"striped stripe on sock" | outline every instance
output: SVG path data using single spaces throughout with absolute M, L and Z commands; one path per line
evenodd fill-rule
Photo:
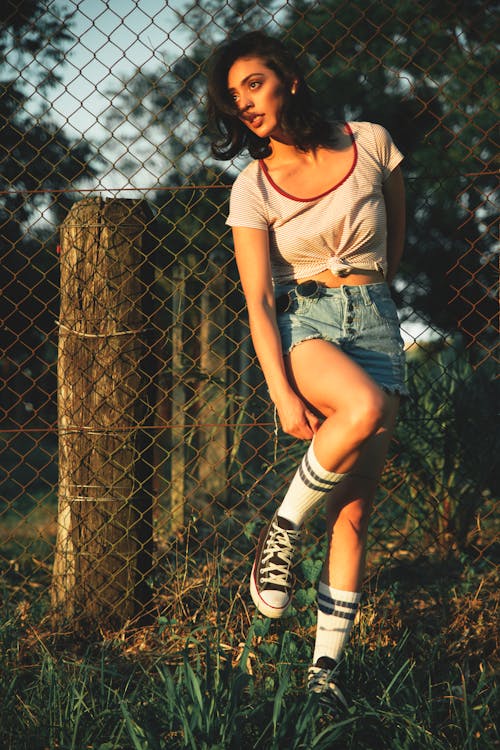
M 340 590 L 330 587 L 325 582 L 320 582 L 318 588 L 318 613 L 315 648 L 313 658 L 314 665 L 320 657 L 327 657 L 338 662 L 341 658 L 348 641 L 359 606 L 360 593 Z
M 332 490 L 344 476 L 335 474 L 335 480 L 329 480 L 318 475 L 313 469 L 309 460 L 308 454 L 306 453 L 299 467 L 299 472 L 302 480 L 306 486 L 313 490 L 326 493 Z
M 318 591 L 318 607 L 320 611 L 328 615 L 333 615 L 347 619 L 353 619 L 354 621 L 358 607 L 358 602 L 348 602 L 332 598 Z

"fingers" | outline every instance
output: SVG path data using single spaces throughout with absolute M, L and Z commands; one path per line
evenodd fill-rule
M 318 417 L 317 415 L 313 413 L 306 409 L 306 417 L 313 434 L 315 434 L 318 430 L 321 425 L 323 420 Z
M 305 423 L 302 427 L 296 434 L 292 433 L 296 437 L 306 440 L 311 440 L 313 437 L 315 432 L 309 424 L 310 423 Z
M 314 432 L 313 430 L 307 421 L 305 421 L 299 425 L 296 424 L 292 425 L 283 424 L 282 426 L 285 433 L 290 435 L 299 439 L 308 440 L 312 439 Z
M 284 432 L 293 436 L 294 437 L 305 440 L 311 440 L 319 428 L 321 420 L 306 408 L 304 408 L 302 412 L 293 416 L 296 418 L 290 418 L 291 414 L 286 416 L 290 417 L 286 418 L 280 420 Z
M 321 418 L 310 409 L 307 404 L 294 393 L 288 395 L 278 404 L 276 404 L 281 426 L 284 432 L 299 439 L 307 440 L 311 440 L 319 428 L 322 422 Z

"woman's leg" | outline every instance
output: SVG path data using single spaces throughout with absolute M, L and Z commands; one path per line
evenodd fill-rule
M 330 664 L 330 668 L 339 662 L 346 647 L 359 605 L 364 568 L 369 517 L 379 478 L 383 468 L 397 414 L 398 396 L 387 396 L 386 421 L 376 434 L 365 443 L 358 461 L 345 481 L 328 497 L 327 516 L 328 550 L 318 590 L 318 617 L 313 661 L 315 665 Z
M 364 444 L 379 432 L 383 433 L 386 416 L 387 399 L 384 393 L 360 367 L 334 345 L 318 339 L 303 342 L 292 350 L 287 362 L 290 381 L 304 400 L 325 418 L 302 462 L 274 518 L 261 535 L 251 576 L 251 594 L 254 602 L 261 613 L 270 617 L 281 617 L 291 603 L 292 583 L 291 569 L 298 530 L 309 511 L 339 484 L 339 491 L 361 456 Z
M 304 341 L 291 352 L 287 365 L 290 380 L 297 391 L 310 407 L 325 417 L 290 486 L 278 511 L 280 517 L 288 519 L 296 528 L 300 527 L 307 513 L 339 484 L 343 484 L 360 458 L 366 442 L 379 432 L 384 432 L 388 405 L 387 397 L 365 371 L 334 345 L 322 340 Z
M 385 395 L 386 403 L 384 421 L 377 433 L 366 441 L 358 459 L 345 481 L 329 495 L 327 507 L 327 530 L 329 541 L 327 558 L 322 576 L 324 582 L 338 589 L 359 590 L 364 574 L 366 543 L 370 512 L 380 477 L 383 470 L 390 441 L 393 433 L 399 406 L 399 397 Z
M 287 359 L 287 365 L 290 381 L 302 398 L 325 419 L 314 439 L 315 454 L 320 464 L 327 470 L 342 473 L 348 473 L 360 458 L 362 445 L 385 425 L 388 402 L 384 393 L 363 369 L 335 345 L 320 339 L 314 339 L 303 342 L 292 350 Z
M 291 377 L 298 391 L 307 402 L 326 417 L 313 442 L 315 454 L 320 464 L 327 469 L 345 473 L 343 480 L 328 494 L 327 527 L 329 541 L 327 557 L 318 589 L 318 621 L 312 671 L 309 678 L 313 686 L 326 680 L 334 686 L 328 676 L 339 661 L 347 643 L 358 608 L 364 568 L 369 517 L 378 482 L 381 474 L 398 412 L 399 397 L 386 395 L 357 365 L 335 347 L 323 341 L 305 342 L 292 351 L 289 364 Z M 311 372 L 310 362 L 316 365 Z

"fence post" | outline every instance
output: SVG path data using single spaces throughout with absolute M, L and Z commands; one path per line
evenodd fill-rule
M 227 471 L 228 455 L 228 443 L 226 431 L 226 424 L 228 409 L 228 396 L 226 387 L 227 373 L 227 351 L 228 347 L 226 325 L 227 310 L 225 306 L 226 290 L 226 280 L 221 271 L 217 256 L 214 252 L 208 260 L 206 269 L 207 283 L 201 297 L 200 338 L 200 367 L 202 375 L 199 390 L 199 431 L 198 480 L 201 491 L 213 513 L 214 500 L 223 503 L 228 487 Z
M 58 529 L 51 595 L 55 620 L 81 626 L 120 627 L 146 610 L 149 589 L 145 581 L 152 564 L 152 433 L 144 428 L 153 424 L 154 368 L 150 331 L 152 269 L 147 257 L 151 248 L 147 228 L 150 216 L 144 201 L 89 198 L 74 205 L 61 227 L 61 290 L 58 362 L 59 483 Z
M 170 462 L 171 468 L 170 513 L 170 531 L 174 533 L 179 531 L 185 524 L 185 483 L 186 461 L 185 451 L 186 435 L 186 419 L 185 412 L 186 402 L 184 382 L 183 343 L 183 334 L 185 303 L 185 271 L 181 266 L 174 271 L 173 280 L 175 285 L 173 296 L 172 341 L 172 373 L 173 381 L 171 398 L 172 402 L 172 418 Z

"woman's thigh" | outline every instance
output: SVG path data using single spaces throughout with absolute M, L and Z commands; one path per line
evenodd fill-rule
M 295 346 L 285 359 L 290 381 L 300 396 L 310 405 L 325 417 L 337 411 L 356 407 L 364 398 L 380 399 L 384 396 L 383 392 L 365 370 L 334 344 L 321 339 L 309 339 Z

